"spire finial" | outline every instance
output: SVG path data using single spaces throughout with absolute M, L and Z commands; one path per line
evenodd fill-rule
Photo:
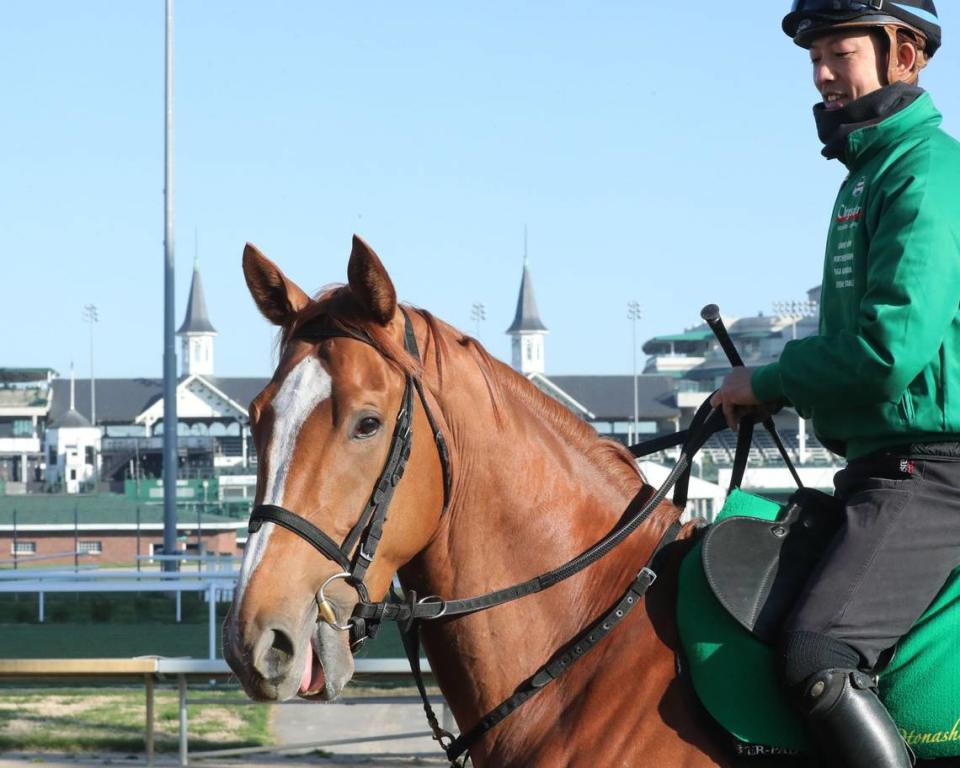
M 194 270 L 197 271 L 199 270 L 199 256 L 198 233 L 198 227 L 195 227 L 195 247 L 194 266 Z
M 525 268 L 529 266 L 528 251 L 528 235 L 527 226 L 525 223 L 524 228 L 524 259 L 523 264 Z
M 75 381 L 74 364 L 71 359 L 70 370 L 71 374 L 70 385 L 70 409 L 71 411 L 75 410 Z

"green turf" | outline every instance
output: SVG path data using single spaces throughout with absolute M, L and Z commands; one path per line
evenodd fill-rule
M 145 697 L 142 689 L 110 687 L 34 688 L 26 690 L 4 690 L 0 702 L 0 749 L 31 750 L 52 750 L 68 752 L 97 751 L 141 752 L 144 748 Z M 204 699 L 204 704 L 188 706 L 190 749 L 195 750 L 259 746 L 271 743 L 268 706 L 246 706 L 250 702 L 237 689 L 215 690 L 207 689 L 191 689 L 190 696 Z M 156 690 L 155 745 L 158 752 L 177 751 L 179 722 L 177 692 L 172 690 Z

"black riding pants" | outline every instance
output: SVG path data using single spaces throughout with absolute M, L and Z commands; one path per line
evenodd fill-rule
M 876 453 L 852 461 L 835 476 L 836 495 L 845 503 L 844 522 L 812 575 L 784 628 L 786 632 L 815 633 L 844 643 L 860 654 L 864 669 L 874 668 L 881 654 L 906 634 L 940 591 L 951 571 L 960 563 L 960 443 L 918 445 Z

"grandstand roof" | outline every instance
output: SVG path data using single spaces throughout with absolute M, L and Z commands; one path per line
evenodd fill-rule
M 661 341 L 665 342 L 676 341 L 701 341 L 713 339 L 713 332 L 708 328 L 697 328 L 676 334 L 657 336 L 649 340 L 654 342 Z
M 705 325 L 685 330 L 681 333 L 656 336 L 646 341 L 642 346 L 642 350 L 645 354 L 654 355 L 670 352 L 682 354 L 702 354 L 713 340 L 713 332 Z
M 141 413 L 162 397 L 163 391 L 162 379 L 133 378 L 129 379 L 96 379 L 97 420 L 99 424 L 132 424 Z M 265 377 L 228 377 L 196 376 L 205 380 L 232 400 L 246 408 L 250 402 L 266 385 L 269 379 Z M 69 380 L 58 379 L 53 382 L 53 396 L 49 417 L 53 422 L 60 418 L 70 409 Z M 75 407 L 84 417 L 89 418 L 90 395 L 90 383 L 88 379 L 77 379 L 76 385 Z
M 44 382 L 53 376 L 59 375 L 51 368 L 8 368 L 0 368 L 0 383 L 31 383 Z
M 596 420 L 607 421 L 632 421 L 634 413 L 633 376 L 627 375 L 591 376 L 587 375 L 545 376 L 553 384 L 588 409 Z M 681 412 L 675 405 L 676 379 L 662 375 L 638 375 L 637 382 L 639 417 L 644 420 L 676 418 Z

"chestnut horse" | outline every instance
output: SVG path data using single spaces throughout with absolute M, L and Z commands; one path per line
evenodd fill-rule
M 399 309 L 393 284 L 377 255 L 356 237 L 348 267 L 349 283 L 312 299 L 254 247 L 247 245 L 242 262 L 247 283 L 260 312 L 282 330 L 279 364 L 270 382 L 249 407 L 259 463 L 256 505 L 277 505 L 302 516 L 335 542 L 342 542 L 357 522 L 386 459 L 408 375 L 422 385 L 423 401 L 413 398 L 413 447 L 402 482 L 397 483 L 379 548 L 364 580 L 372 600 L 382 600 L 397 572 L 405 589 L 451 599 L 469 597 L 521 582 L 572 559 L 610 532 L 644 483 L 631 456 L 484 351 L 478 343 L 422 310 Z M 689 528 L 666 552 L 659 579 L 639 606 L 580 663 L 481 738 L 470 752 L 475 765 L 499 768 L 542 766 L 667 766 L 673 768 L 733 765 L 675 674 L 676 569 L 689 544 Z M 681 511 L 666 501 L 625 542 L 584 571 L 544 591 L 477 614 L 426 623 L 423 647 L 460 729 L 468 729 L 619 598 Z M 251 698 L 266 701 L 337 698 L 355 670 L 347 633 L 317 619 L 317 597 L 323 583 L 342 569 L 289 529 L 268 521 L 249 537 L 235 597 L 224 626 L 224 655 Z M 341 579 L 325 590 L 337 617 L 344 623 L 358 600 L 357 592 Z M 427 413 L 427 405 L 448 449 L 449 488 Z M 302 332 L 316 322 L 343 328 L 348 335 L 317 338 Z M 422 357 L 418 361 L 404 349 L 406 314 Z

